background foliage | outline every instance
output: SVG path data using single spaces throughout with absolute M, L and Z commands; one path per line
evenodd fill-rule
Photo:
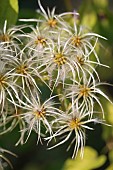
M 60 170 L 73 170 L 77 169 L 82 170 L 113 170 L 113 128 L 111 127 L 97 125 L 94 132 L 89 132 L 85 150 L 85 154 L 81 165 L 81 161 L 78 155 L 76 160 L 70 160 L 71 152 L 70 150 L 67 154 L 66 151 L 67 143 L 64 145 L 54 149 L 47 152 L 45 144 L 36 146 L 36 137 L 33 133 L 27 144 L 20 146 L 16 147 L 14 146 L 18 138 L 18 132 L 17 134 L 18 129 L 16 129 L 12 132 L 10 134 L 6 134 L 0 137 L 0 146 L 8 149 L 12 151 L 18 155 L 18 158 L 10 157 L 9 158 L 14 166 L 14 170 Z M 113 2 L 106 0 L 80 0 L 82 1 L 76 0 L 48 0 L 46 1 L 42 0 L 43 7 L 49 6 L 51 10 L 52 6 L 56 6 L 56 12 L 58 13 L 73 10 L 77 10 L 80 14 L 78 21 L 81 24 L 86 26 L 93 31 L 107 38 L 107 41 L 102 42 L 102 47 L 97 49 L 101 62 L 110 66 L 110 69 L 98 68 L 98 71 L 102 81 L 106 81 L 113 84 L 113 23 Z M 9 28 L 12 25 L 19 24 L 23 24 L 17 21 L 17 18 L 33 18 L 38 17 L 36 10 L 38 7 L 37 0 L 31 0 L 16 0 L 0 0 L 0 29 L 2 29 L 5 20 L 7 19 Z M 102 100 L 105 111 L 105 114 L 107 122 L 113 125 L 113 105 L 103 99 L 99 99 Z M 113 102 L 113 87 L 105 87 L 104 90 L 109 96 Z M 10 169 L 6 166 L 6 170 Z M 44 89 L 44 90 L 46 94 L 46 89 Z

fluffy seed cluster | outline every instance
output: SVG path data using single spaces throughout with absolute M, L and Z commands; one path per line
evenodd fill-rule
M 101 85 L 106 84 L 101 82 L 97 71 L 96 70 L 97 66 L 108 67 L 100 62 L 99 57 L 96 52 L 96 46 L 98 43 L 98 39 L 107 39 L 99 35 L 90 31 L 77 23 L 77 17 L 79 14 L 75 12 L 67 13 L 56 15 L 55 12 L 55 7 L 51 12 L 48 8 L 46 13 L 39 0 L 38 1 L 40 9 L 40 19 L 20 19 L 24 22 L 35 22 L 36 26 L 24 24 L 25 25 L 15 26 L 11 28 L 7 28 L 7 21 L 4 22 L 3 31 L 0 29 L 0 126 L 1 128 L 0 135 L 10 132 L 18 125 L 20 129 L 19 131 L 20 137 L 16 144 L 23 144 L 27 142 L 33 130 L 37 135 L 37 141 L 42 143 L 42 139 L 48 140 L 48 143 L 55 139 L 55 143 L 59 138 L 59 142 L 50 147 L 50 149 L 60 145 L 71 139 L 70 144 L 67 149 L 68 151 L 74 143 L 74 150 L 71 158 L 77 157 L 79 147 L 81 150 L 81 156 L 83 157 L 85 143 L 87 130 L 93 130 L 93 124 L 100 123 L 104 124 L 104 109 L 98 97 L 102 97 L 111 102 L 107 96 L 101 89 Z M 43 101 L 45 94 L 42 89 L 46 87 L 50 93 L 50 96 Z M 71 22 L 67 21 L 67 16 L 71 18 Z M 28 29 L 28 34 L 24 31 Z

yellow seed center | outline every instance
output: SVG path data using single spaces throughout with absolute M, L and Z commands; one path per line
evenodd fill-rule
M 0 87 L 4 87 L 2 86 L 4 85 L 6 81 L 5 80 L 5 76 L 4 78 L 1 74 L 0 76 Z
M 10 40 L 10 36 L 6 34 L 2 34 L 4 35 L 0 35 L 0 41 L 3 42 L 9 42 Z
M 81 57 L 77 56 L 77 60 L 80 65 L 84 65 L 84 59 Z
M 46 39 L 41 37 L 37 37 L 36 41 L 35 39 L 35 44 L 37 45 L 41 44 L 43 46 L 47 45 L 46 44 Z
M 76 47 L 80 46 L 81 42 L 81 38 L 77 36 L 73 36 L 75 37 L 72 37 L 71 41 L 72 45 L 74 45 Z
M 27 65 L 24 64 L 20 65 L 17 69 L 17 73 L 20 74 L 26 75 L 27 73 L 28 68 Z
M 90 88 L 89 88 L 85 86 L 81 86 L 80 89 L 80 96 L 83 96 L 88 97 L 89 96 Z
M 45 109 L 43 107 L 41 110 L 37 110 L 34 112 L 33 113 L 37 118 L 41 118 L 42 117 L 43 118 L 46 113 Z
M 54 55 L 54 62 L 57 63 L 58 66 L 62 65 L 66 63 L 66 57 L 61 53 L 57 53 L 59 54 Z
M 77 118 L 72 119 L 69 123 L 69 126 L 72 130 L 76 128 L 79 128 L 80 122 L 81 121 Z
M 48 21 L 48 25 L 53 28 L 57 25 L 57 23 L 56 19 L 49 19 Z

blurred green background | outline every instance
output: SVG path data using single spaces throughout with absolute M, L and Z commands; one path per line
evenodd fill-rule
M 47 150 L 46 147 L 45 142 L 43 142 L 43 145 L 36 145 L 37 138 L 35 134 L 32 134 L 26 145 L 20 146 L 14 146 L 19 137 L 18 128 L 17 128 L 12 132 L 10 134 L 6 134 L 0 137 L 0 146 L 4 148 L 8 149 L 12 151 L 18 155 L 18 158 L 13 157 L 8 155 L 7 156 L 13 164 L 14 170 L 113 170 L 113 128 L 111 127 L 96 125 L 94 131 L 88 131 L 87 134 L 85 153 L 84 157 L 82 161 L 78 158 L 75 160 L 71 160 L 71 154 L 72 156 L 73 147 L 69 152 L 65 152 L 68 145 L 67 141 L 64 145 L 63 145 L 56 148 L 52 150 Z M 113 1 L 111 0 L 51 0 L 41 0 L 42 5 L 46 10 L 47 6 L 51 9 L 56 5 L 56 13 L 59 13 L 67 11 L 71 11 L 75 10 L 79 12 L 80 14 L 79 20 L 80 24 L 84 25 L 91 29 L 92 31 L 101 35 L 107 38 L 107 41 L 102 41 L 102 47 L 98 49 L 98 54 L 102 63 L 110 66 L 110 69 L 101 68 L 97 68 L 101 79 L 101 81 L 108 82 L 113 84 Z M 36 9 L 38 9 L 38 5 L 37 0 L 19 0 L 19 9 L 18 18 L 33 18 L 37 17 Z M 102 102 L 105 110 L 105 114 L 107 122 L 113 125 L 113 105 L 106 101 L 107 100 L 100 99 Z M 107 86 L 103 88 L 103 89 L 108 96 L 109 94 L 109 98 L 113 101 L 113 86 Z M 0 0 L 0 9 L 3 9 L 2 1 Z M 15 23 L 16 19 L 12 20 L 12 24 Z M 2 25 L 3 15 L 2 18 L 0 25 Z M 6 170 L 11 169 L 8 167 L 6 167 Z M 4 0 L 4 4 L 5 2 L 8 0 Z M 20 25 L 20 22 L 16 23 Z

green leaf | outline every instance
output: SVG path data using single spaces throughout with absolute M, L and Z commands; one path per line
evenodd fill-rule
M 97 17 L 95 11 L 91 10 L 92 11 L 88 11 L 84 16 L 81 21 L 81 24 L 84 25 L 88 25 L 88 27 L 93 28 L 95 26 L 97 19 Z
M 82 160 L 79 155 L 80 155 L 80 150 L 77 157 L 77 158 L 73 160 L 71 159 L 69 159 L 65 162 L 63 170 L 73 170 L 77 169 L 82 170 L 91 170 L 95 168 L 97 168 L 101 166 L 105 163 L 106 159 L 106 157 L 104 155 L 98 156 L 97 152 L 92 148 L 90 147 L 85 147 L 84 152 L 84 156 Z
M 12 25 L 15 25 L 16 22 L 18 17 L 18 0 L 0 0 L 0 28 L 3 28 L 4 22 L 6 19 L 7 21 L 7 25 L 8 27 Z
M 83 25 L 87 26 L 89 28 L 93 29 L 93 28 L 96 24 L 97 20 L 98 20 L 95 8 L 93 4 L 93 1 L 88 0 L 84 0 L 86 1 L 83 1 L 81 5 L 79 10 L 80 14 L 80 23 Z
M 113 151 L 112 149 L 109 153 L 109 160 L 112 164 L 113 162 Z
M 108 0 L 99 0 L 101 1 L 97 0 L 93 0 L 95 5 L 100 8 L 104 8 L 108 7 Z
M 110 103 L 108 100 L 107 102 L 105 98 L 100 98 L 100 100 L 103 106 L 105 114 L 105 119 L 107 123 L 113 125 L 113 103 L 111 103 L 112 101 L 112 100 L 111 96 L 109 94 L 108 97 L 111 101 Z M 107 93 L 106 89 L 104 89 L 104 92 Z M 108 88 L 106 85 L 105 88 L 107 87 Z M 111 87 L 112 87 L 112 86 L 111 85 Z
M 113 163 L 106 169 L 107 170 L 113 170 Z

